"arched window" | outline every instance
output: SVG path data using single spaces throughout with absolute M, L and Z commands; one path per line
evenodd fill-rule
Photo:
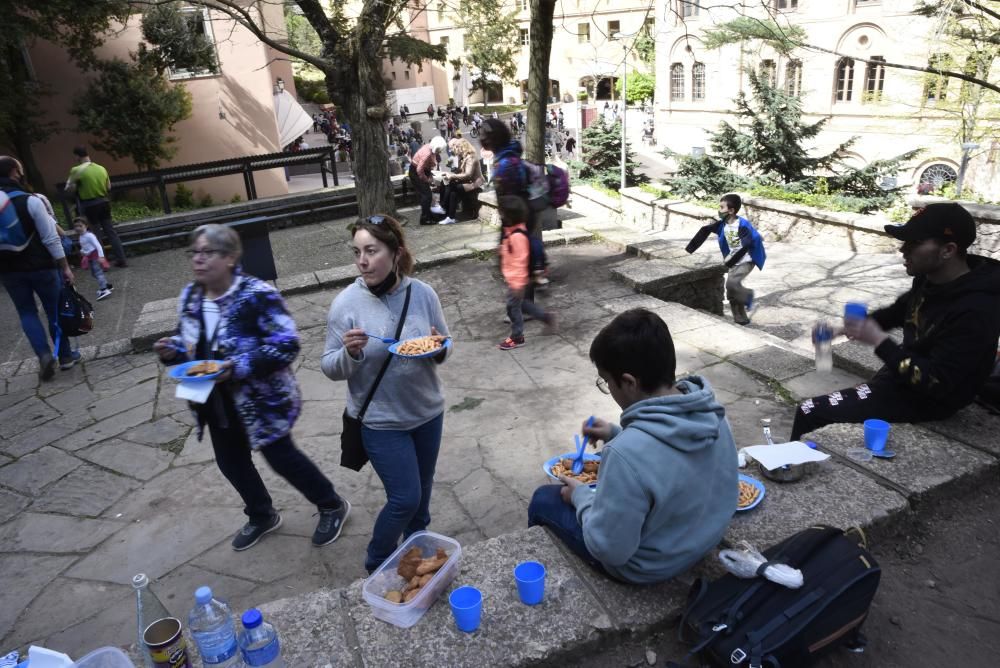
M 869 61 L 866 66 L 865 76 L 864 101 L 873 102 L 881 101 L 884 82 L 885 72 L 885 61 L 884 57 L 878 56 L 871 56 Z
M 854 71 L 854 59 L 843 57 L 838 62 L 836 66 L 836 77 L 835 100 L 839 102 L 848 102 L 852 100 Z
M 682 63 L 673 63 L 670 69 L 670 95 L 671 101 L 680 101 L 684 100 L 684 67 Z
M 790 60 L 786 65 L 785 69 L 784 90 L 787 95 L 794 97 L 800 97 L 802 90 L 802 63 L 798 60 Z
M 777 72 L 776 65 L 774 60 L 767 59 L 762 61 L 759 71 L 760 78 L 768 83 L 772 88 L 777 86 Z
M 705 98 L 705 65 L 702 63 L 695 63 L 692 67 L 692 101 L 703 101 Z
M 922 184 L 929 184 L 936 190 L 941 188 L 945 183 L 954 183 L 957 179 L 957 173 L 951 166 L 941 163 L 929 165 L 922 173 L 918 181 Z

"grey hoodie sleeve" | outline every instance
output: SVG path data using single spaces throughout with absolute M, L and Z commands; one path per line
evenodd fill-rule
M 600 473 L 600 483 L 596 490 L 584 485 L 579 485 L 571 496 L 578 520 L 582 527 L 584 541 L 591 554 L 601 562 L 613 567 L 626 564 L 639 548 L 642 529 L 651 501 L 642 490 L 639 479 L 628 462 L 619 457 L 612 448 L 604 448 Z M 595 499 L 599 493 L 602 499 L 595 510 Z
M 27 201 L 27 209 L 33 220 L 40 239 L 54 260 L 60 260 L 66 256 L 56 228 L 58 224 L 48 213 L 43 202 L 37 196 L 28 196 Z
M 321 361 L 321 369 L 326 376 L 333 380 L 347 380 L 361 365 L 365 359 L 364 349 L 362 349 L 360 358 L 356 360 L 350 356 L 343 342 L 342 335 L 351 327 L 339 316 L 338 302 L 335 298 L 328 313 L 326 342 Z

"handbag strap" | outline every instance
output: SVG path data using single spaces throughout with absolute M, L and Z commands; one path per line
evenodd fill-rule
M 373 398 L 375 392 L 386 371 L 388 366 L 392 360 L 393 356 L 390 352 L 383 364 L 375 380 L 373 385 L 364 402 L 358 414 L 357 419 L 359 422 L 363 420 L 363 417 L 369 405 Z M 405 299 L 401 315 L 394 338 L 398 340 L 401 335 L 405 320 L 407 315 L 410 298 L 412 283 L 407 286 Z

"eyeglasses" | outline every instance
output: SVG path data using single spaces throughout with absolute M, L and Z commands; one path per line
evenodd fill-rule
M 381 215 L 372 215 L 367 218 L 366 221 L 367 222 L 374 225 L 378 225 L 382 224 L 386 222 L 386 217 Z
M 606 395 L 610 394 L 610 388 L 607 381 L 602 377 L 598 376 L 596 379 L 595 384 L 598 390 L 602 393 Z
M 221 256 L 225 253 L 221 250 L 217 249 L 206 248 L 204 249 L 188 249 L 184 252 L 192 259 L 199 256 L 211 259 L 217 256 Z

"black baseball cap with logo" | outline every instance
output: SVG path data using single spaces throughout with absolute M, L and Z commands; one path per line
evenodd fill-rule
M 954 202 L 931 203 L 919 210 L 903 225 L 887 225 L 883 228 L 891 236 L 902 241 L 921 241 L 927 239 L 935 239 L 947 242 L 954 242 L 960 249 L 965 250 L 972 244 L 976 237 L 976 228 L 974 219 L 965 208 Z

